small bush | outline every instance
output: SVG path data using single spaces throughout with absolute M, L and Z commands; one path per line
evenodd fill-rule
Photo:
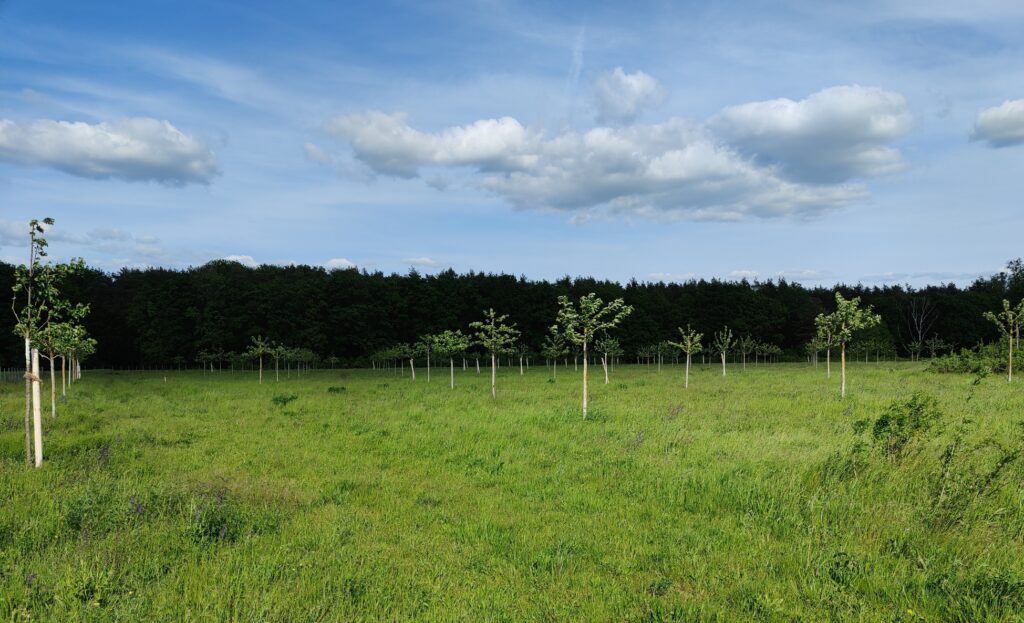
M 931 371 L 942 373 L 967 373 L 979 375 L 985 375 L 995 372 L 1002 372 L 1006 370 L 1008 354 L 1005 343 L 984 345 L 971 349 L 964 348 L 959 351 L 931 359 L 929 367 Z
M 283 407 L 290 403 L 298 398 L 298 396 L 294 394 L 286 395 L 282 394 L 280 395 L 275 395 L 272 399 L 273 404 L 278 406 Z
M 930 428 L 942 416 L 935 397 L 916 392 L 911 398 L 902 401 L 898 400 L 891 403 L 886 410 L 873 424 L 871 434 L 874 443 L 885 456 L 893 460 L 899 460 L 907 446 L 912 440 Z

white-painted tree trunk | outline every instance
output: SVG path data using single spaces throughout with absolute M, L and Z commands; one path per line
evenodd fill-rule
M 841 397 L 844 398 L 845 396 L 846 382 L 846 371 L 845 342 L 841 346 Z
M 24 341 L 25 355 L 25 402 L 24 433 L 25 455 L 26 466 L 32 466 L 32 385 L 30 373 L 31 373 L 31 345 L 29 337 L 26 336 Z
M 609 384 L 608 363 L 608 358 L 606 353 L 602 358 L 602 364 L 604 372 L 605 382 L 606 385 Z
M 524 366 L 523 357 L 519 357 L 519 359 L 520 375 L 523 376 L 524 374 Z
M 726 375 L 726 355 L 723 351 L 723 353 L 720 353 L 722 366 L 722 376 L 725 377 Z
M 831 375 L 830 358 L 831 350 L 827 348 L 826 355 L 826 360 L 827 378 L 831 379 Z
M 41 467 L 43 460 L 42 422 L 41 413 L 41 391 L 39 373 L 39 353 L 37 349 L 32 349 L 32 365 L 31 369 L 32 377 L 32 402 L 34 445 L 34 459 L 35 467 Z
M 476 368 L 476 373 L 479 374 L 480 374 L 481 371 L 480 370 L 479 358 L 476 358 L 475 362 Z
M 454 390 L 454 359 L 450 357 L 450 388 Z
M 62 356 L 61 359 L 61 368 L 62 390 L 62 397 L 66 399 L 66 370 L 65 372 L 66 364 L 66 358 Z
M 431 361 L 429 352 L 428 351 L 426 358 L 427 356 L 427 382 L 429 385 L 431 378 Z
M 55 363 L 54 361 L 55 355 L 51 355 L 49 358 L 50 386 L 51 410 L 51 418 L 55 419 L 57 414 L 56 409 Z
M 410 358 L 409 361 L 411 376 L 412 380 L 415 380 L 416 376 L 416 374 L 414 364 L 414 359 Z
M 587 344 L 585 340 L 582 345 L 583 349 L 583 393 L 582 402 L 583 418 L 586 419 L 588 410 L 588 367 Z
M 685 372 L 684 389 L 688 389 L 688 380 L 691 362 L 691 355 L 688 351 L 686 354 L 686 365 Z
M 491 390 L 492 398 L 496 398 L 496 355 L 492 351 L 491 358 Z

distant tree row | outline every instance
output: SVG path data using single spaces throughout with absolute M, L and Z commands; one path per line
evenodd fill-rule
M 309 351 L 337 365 L 369 365 L 370 354 L 399 343 L 415 344 L 423 334 L 437 334 L 479 320 L 480 309 L 497 309 L 521 330 L 523 348 L 541 354 L 561 295 L 576 300 L 591 291 L 606 301 L 622 298 L 634 311 L 614 333 L 620 349 L 631 356 L 675 337 L 681 321 L 711 341 L 727 325 L 737 341 L 748 339 L 782 349 L 768 358 L 808 358 L 808 346 L 816 336 L 815 317 L 835 311 L 834 288 L 808 288 L 784 281 L 727 282 L 698 280 L 685 283 L 629 283 L 567 278 L 552 282 L 501 275 L 445 271 L 435 275 L 370 273 L 353 269 L 329 271 L 309 266 L 262 266 L 254 269 L 232 262 L 218 261 L 187 270 L 125 269 L 114 275 L 86 268 L 69 275 L 61 289 L 68 299 L 88 303 L 92 311 L 81 323 L 98 342 L 90 365 L 102 367 L 171 367 L 239 362 L 255 334 L 271 342 Z M 1005 271 L 962 288 L 951 285 L 915 289 L 899 286 L 876 288 L 839 286 L 838 290 L 847 300 L 858 297 L 882 316 L 882 322 L 863 332 L 858 345 L 875 344 L 874 352 L 917 358 L 927 353 L 995 341 L 1003 335 L 982 313 L 1001 309 L 1003 298 L 1015 302 L 1024 297 L 1024 264 L 1014 260 Z M 0 339 L 0 363 L 13 366 L 24 359 L 18 337 L 5 332 Z M 10 291 L 15 279 L 14 267 L 0 263 L 0 286 Z

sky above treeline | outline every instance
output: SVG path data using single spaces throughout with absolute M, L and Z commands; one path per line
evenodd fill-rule
M 968 282 L 997 271 L 1024 250 L 1024 2 L 929 0 L 566 3 L 481 2 L 106 2 L 0 0 L 0 260 L 24 262 L 26 220 L 50 216 L 58 221 L 49 236 L 54 257 L 81 256 L 107 271 L 127 266 L 188 267 L 227 257 L 247 264 L 294 263 L 395 272 L 443 270 L 505 272 L 539 278 L 587 275 L 617 280 L 786 279 L 810 285 Z

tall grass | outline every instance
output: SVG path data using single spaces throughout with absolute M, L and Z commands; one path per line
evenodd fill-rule
M 544 368 L 499 370 L 497 401 L 489 397 L 489 375 L 458 371 L 454 391 L 439 373 L 431 384 L 381 371 L 324 371 L 258 386 L 254 373 L 89 373 L 46 427 L 47 462 L 40 471 L 23 468 L 19 385 L 0 385 L 0 616 L 3 620 L 466 621 L 1020 621 L 1024 610 L 1024 469 L 1015 454 L 1023 447 L 1024 391 L 999 379 L 929 373 L 923 365 L 852 364 L 850 396 L 843 402 L 822 369 L 792 364 L 734 367 L 724 379 L 714 366 L 696 367 L 684 392 L 681 368 L 616 367 L 609 385 L 593 384 L 591 420 L 579 414 L 579 375 L 561 368 L 554 383 Z M 896 417 L 921 412 L 929 423 L 897 426 Z M 916 393 L 924 407 L 907 406 Z

